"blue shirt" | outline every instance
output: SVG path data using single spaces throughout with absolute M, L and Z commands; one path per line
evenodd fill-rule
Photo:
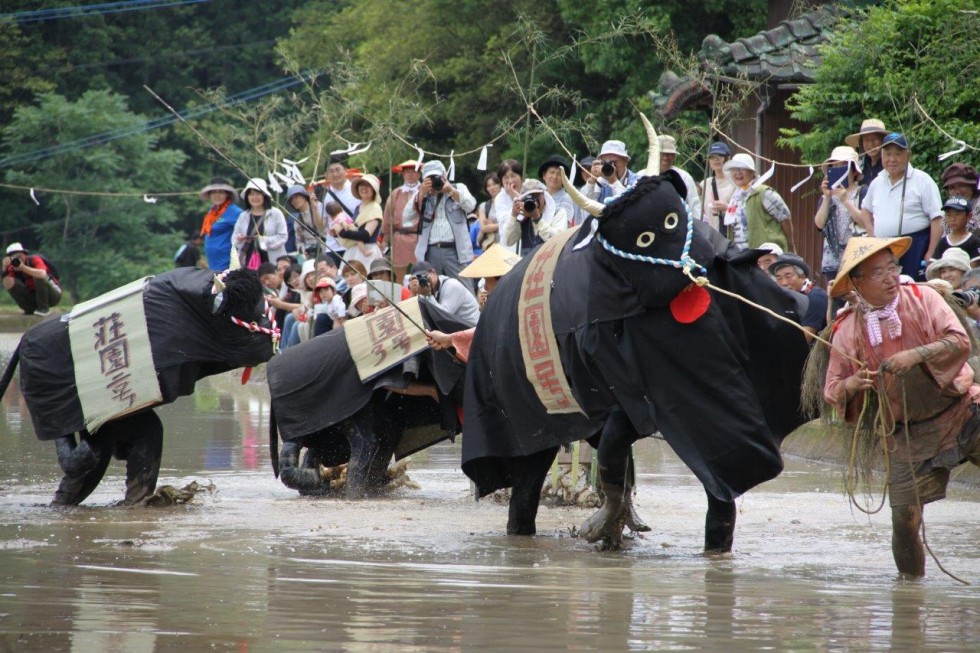
M 230 203 L 220 217 L 212 226 L 211 233 L 205 237 L 204 244 L 205 253 L 209 269 L 217 271 L 224 271 L 230 267 L 230 257 L 232 246 L 231 240 L 235 225 L 242 210 L 237 204 Z

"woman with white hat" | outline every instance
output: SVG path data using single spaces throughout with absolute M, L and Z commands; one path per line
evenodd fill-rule
M 731 237 L 735 246 L 744 249 L 756 249 L 763 243 L 775 243 L 786 252 L 796 252 L 790 211 L 784 200 L 775 190 L 764 184 L 754 183 L 757 175 L 754 161 L 751 156 L 745 153 L 737 153 L 723 167 L 723 171 L 731 176 L 736 189 L 729 203 L 724 220 L 724 225 L 731 228 Z
M 952 247 L 945 250 L 941 258 L 935 260 L 926 268 L 926 276 L 927 280 L 941 279 L 947 281 L 956 290 L 961 288 L 964 275 L 972 268 L 969 254 L 963 249 L 956 247 Z
M 232 248 L 232 235 L 242 209 L 234 203 L 238 201 L 238 192 L 225 178 L 215 177 L 200 192 L 201 199 L 210 202 L 211 207 L 203 220 L 200 232 L 204 240 L 204 246 L 208 267 L 213 270 L 222 271 L 230 268 L 230 256 Z
M 293 185 L 288 188 L 286 196 L 286 205 L 293 213 L 294 224 L 299 221 L 294 230 L 295 234 L 296 250 L 308 258 L 315 258 L 322 249 L 322 240 L 326 224 L 321 205 L 302 185 Z
M 341 239 L 341 243 L 347 247 L 344 257 L 344 261 L 361 261 L 366 269 L 370 269 L 371 263 L 382 256 L 378 242 L 378 237 L 383 219 L 383 212 L 380 201 L 380 179 L 372 174 L 365 174 L 352 183 L 352 192 L 362 201 L 355 210 L 353 230 L 340 223 L 334 224 L 332 228 L 334 235 Z
M 862 187 L 858 185 L 861 179 L 860 158 L 856 150 L 849 146 L 840 146 L 833 149 L 829 158 L 822 163 L 824 177 L 821 187 L 823 195 L 814 218 L 817 229 L 823 232 L 824 239 L 821 271 L 827 281 L 831 282 L 836 278 L 840 264 L 840 258 L 851 235 L 865 235 L 868 230 L 861 213 L 859 203 Z
M 272 198 L 265 180 L 261 178 L 251 178 L 242 193 L 246 209 L 240 214 L 235 226 L 233 239 L 242 268 L 257 269 L 262 262 L 275 261 L 286 254 L 285 247 L 288 236 L 286 221 L 281 211 L 272 206 Z

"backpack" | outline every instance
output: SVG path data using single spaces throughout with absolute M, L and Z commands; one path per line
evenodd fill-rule
M 36 253 L 31 256 L 41 259 L 45 265 L 48 271 L 49 275 L 57 282 L 60 276 L 58 269 L 50 260 L 49 258 L 44 255 L 40 253 Z

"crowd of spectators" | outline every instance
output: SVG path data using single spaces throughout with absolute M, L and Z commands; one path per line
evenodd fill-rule
M 200 195 L 212 205 L 200 229 L 206 261 L 214 268 L 241 266 L 259 269 L 282 325 L 284 347 L 342 326 L 347 317 L 368 313 L 397 295 L 379 296 L 361 287 L 366 277 L 401 287 L 405 296 L 419 295 L 471 321 L 482 307 L 474 299 L 485 295 L 484 283 L 460 273 L 491 247 L 518 258 L 563 230 L 582 224 L 586 216 L 571 200 L 562 184 L 562 175 L 574 179 L 585 196 L 603 203 L 623 193 L 639 180 L 623 140 L 605 140 L 596 156 L 583 156 L 576 165 L 557 153 L 540 162 L 532 179 L 517 160 L 504 160 L 485 178 L 476 198 L 466 185 L 449 179 L 443 162 L 406 160 L 391 169 L 404 182 L 385 196 L 379 177 L 346 167 L 343 157 L 331 158 L 324 179 L 308 187 L 293 185 L 285 192 L 284 213 L 275 207 L 264 179 L 251 178 L 240 195 L 225 179 L 215 177 Z M 963 275 L 980 262 L 980 209 L 975 168 L 960 162 L 948 166 L 940 179 L 947 198 L 943 201 L 937 182 L 912 165 L 912 152 L 906 137 L 871 117 L 832 151 L 822 165 L 821 195 L 812 225 L 824 236 L 820 260 L 806 261 L 799 254 L 790 207 L 780 194 L 760 179 L 757 159 L 716 140 L 707 147 L 707 175 L 699 183 L 677 163 L 678 143 L 672 135 L 659 136 L 661 170 L 674 170 L 685 183 L 688 214 L 720 231 L 738 248 L 760 250 L 759 267 L 796 298 L 808 333 L 820 332 L 834 307 L 822 287 L 833 283 L 850 237 L 910 235 L 914 244 L 901 258 L 902 272 L 915 279 L 943 279 L 957 288 Z M 195 265 L 198 245 L 192 239 L 182 249 L 177 264 Z

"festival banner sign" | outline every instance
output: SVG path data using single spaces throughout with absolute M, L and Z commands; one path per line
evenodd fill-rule
M 550 303 L 551 285 L 560 253 L 567 242 L 578 231 L 577 227 L 560 233 L 547 241 L 537 249 L 525 271 L 518 304 L 519 327 L 519 338 L 527 378 L 548 414 L 583 413 L 572 393 L 565 374 L 552 324 Z
M 392 306 L 347 321 L 344 325 L 344 332 L 351 355 L 356 365 L 361 382 L 369 380 L 427 348 L 428 344 L 425 334 L 410 323 L 408 319 Z M 423 322 L 417 296 L 398 303 L 398 307 L 420 326 Z
M 153 361 L 143 305 L 143 290 L 151 277 L 145 277 L 91 300 L 76 305 L 68 316 L 70 344 L 74 363 L 75 380 L 86 429 L 93 434 L 105 422 L 159 403 L 162 399 Z

